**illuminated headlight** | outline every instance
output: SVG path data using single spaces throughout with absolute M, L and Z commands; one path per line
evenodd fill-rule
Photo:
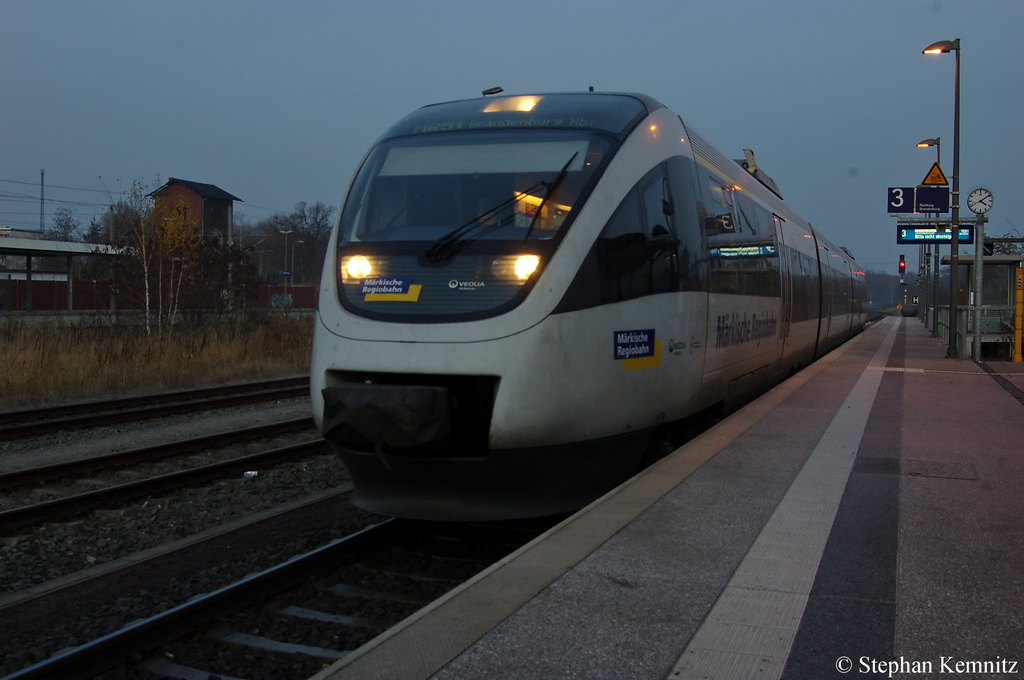
M 536 255 L 521 255 L 503 256 L 493 261 L 492 266 L 493 275 L 497 278 L 512 283 L 524 284 L 540 266 L 540 258 Z
M 342 281 L 346 284 L 357 284 L 363 279 L 368 278 L 375 274 L 375 268 L 368 258 L 360 255 L 354 256 L 347 256 L 342 259 L 341 267 Z
M 522 255 L 517 258 L 514 265 L 514 271 L 517 278 L 525 281 L 537 270 L 540 261 L 538 256 L 534 255 Z
M 525 113 L 532 112 L 542 98 L 538 96 L 514 96 L 512 97 L 504 97 L 492 100 L 488 100 L 488 105 L 482 110 L 486 113 L 499 112 L 521 112 Z

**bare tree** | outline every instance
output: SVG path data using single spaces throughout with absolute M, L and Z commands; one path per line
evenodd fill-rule
M 77 242 L 81 240 L 82 235 L 80 221 L 75 218 L 73 209 L 63 206 L 56 209 L 53 219 L 51 227 L 45 230 L 44 236 L 50 240 L 70 242 Z
M 335 208 L 318 201 L 309 207 L 303 202 L 297 203 L 295 212 L 298 236 L 296 246 L 300 246 L 297 251 L 302 254 L 301 260 L 303 275 L 303 281 L 307 283 L 318 283 L 326 253 L 326 249 L 333 225 L 333 216 Z
M 141 182 L 135 180 L 124 198 L 116 203 L 114 207 L 116 218 L 115 223 L 123 229 L 129 251 L 141 270 L 146 332 L 151 334 L 151 307 L 150 276 L 158 250 L 156 232 L 152 218 L 152 199 Z
M 158 200 L 150 209 L 150 219 L 152 223 L 153 235 L 159 269 L 157 280 L 158 286 L 158 320 L 164 317 L 164 301 L 167 300 L 166 316 L 169 320 L 173 318 L 178 308 L 183 283 L 194 280 L 193 271 L 199 260 L 199 251 L 200 244 L 198 218 L 194 215 L 190 215 L 183 204 L 173 205 Z M 164 274 L 165 267 L 167 271 L 168 292 L 165 297 L 163 290 Z
M 993 254 L 998 255 L 1019 255 L 1024 254 L 1024 238 L 1016 242 L 1001 242 L 993 244 Z M 1019 234 L 1006 233 L 1000 238 L 1009 239 L 1015 238 L 1019 239 L 1021 238 Z
M 280 270 L 291 270 L 294 262 L 293 282 L 318 283 L 326 252 L 326 248 L 333 225 L 335 208 L 320 201 L 310 205 L 300 200 L 292 213 L 275 215 L 260 222 L 257 230 L 264 235 L 258 240 L 261 250 L 272 251 L 271 261 L 281 263 Z M 288 253 L 284 252 L 284 239 L 277 235 L 288 233 Z

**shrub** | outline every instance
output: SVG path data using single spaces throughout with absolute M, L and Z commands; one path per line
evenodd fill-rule
M 0 317 L 0 365 L 5 366 L 0 383 L 0 406 L 10 407 L 164 391 L 308 373 L 312 328 L 312 316 L 261 314 L 250 312 L 199 326 L 173 325 L 148 335 L 144 324 L 134 317 L 122 316 L 116 323 L 101 317 L 70 323 L 59 317 Z

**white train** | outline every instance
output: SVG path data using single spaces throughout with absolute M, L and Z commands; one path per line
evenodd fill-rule
M 773 182 L 755 167 L 750 152 L 742 163 L 726 158 L 660 102 L 638 94 L 575 93 L 487 97 L 423 107 L 394 125 L 369 151 L 349 186 L 324 267 L 311 364 L 313 415 L 353 476 L 355 505 L 385 515 L 451 520 L 520 518 L 575 510 L 632 476 L 657 431 L 701 410 L 740 399 L 797 370 L 859 332 L 865 321 L 865 279 L 851 255 L 822 236 L 783 202 Z

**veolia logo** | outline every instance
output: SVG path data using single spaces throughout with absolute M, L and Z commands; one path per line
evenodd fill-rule
M 485 283 L 481 281 L 459 281 L 454 279 L 449 281 L 448 285 L 450 289 L 471 290 L 484 287 Z

